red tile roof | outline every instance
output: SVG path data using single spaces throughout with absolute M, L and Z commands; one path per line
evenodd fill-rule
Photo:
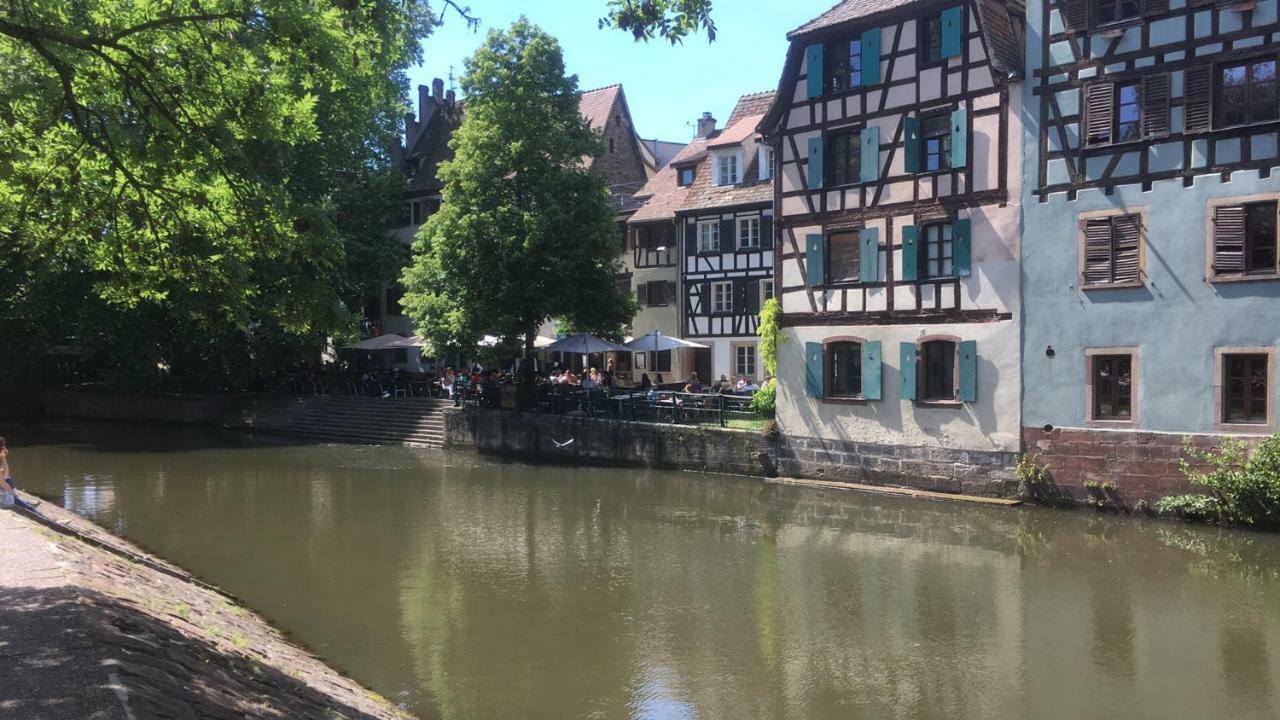
M 674 219 L 675 211 L 680 208 L 689 192 L 689 187 L 678 186 L 679 165 L 685 165 L 694 158 L 706 157 L 706 138 L 697 138 L 679 152 L 671 161 L 649 180 L 646 184 L 635 196 L 644 201 L 644 205 L 629 218 L 628 223 L 648 222 Z
M 620 83 L 608 86 L 584 91 L 580 94 L 579 105 L 579 112 L 588 123 L 592 130 L 602 131 L 608 121 L 609 113 L 622 89 Z
M 707 148 L 714 149 L 735 146 L 754 135 L 756 126 L 763 118 L 763 113 L 743 117 L 727 127 L 707 144 Z

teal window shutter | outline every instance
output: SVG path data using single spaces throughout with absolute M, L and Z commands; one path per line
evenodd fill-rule
M 880 400 L 882 396 L 882 381 L 881 345 L 880 341 L 863 342 L 861 349 L 862 385 L 862 397 L 867 400 Z
M 869 183 L 877 181 L 879 174 L 879 127 L 866 127 L 859 133 L 860 143 L 860 181 Z
M 951 168 L 964 168 L 967 164 L 968 117 L 966 109 L 960 108 L 951 113 L 951 135 L 950 164 Z
M 915 343 L 903 342 L 900 346 L 901 393 L 900 397 L 904 399 L 915 400 L 917 395 L 917 364 L 916 360 L 917 352 Z
M 901 231 L 902 235 L 902 259 L 900 279 L 914 281 L 918 279 L 919 244 L 919 229 L 915 226 L 904 226 Z
M 968 277 L 971 273 L 971 222 L 968 218 L 954 221 L 952 234 L 953 244 L 953 262 L 954 274 L 959 277 Z
M 941 18 L 941 57 L 947 58 L 960 56 L 962 52 L 963 30 L 963 7 L 957 6 L 943 11 Z
M 813 190 L 823 188 L 824 164 L 823 138 L 819 136 L 808 139 L 808 189 Z
M 904 164 L 907 173 L 918 173 L 920 169 L 921 139 L 921 125 L 919 117 L 913 116 L 904 116 L 903 121 Z
M 964 402 L 975 402 L 977 398 L 977 368 L 976 341 L 962 341 L 958 347 L 959 378 L 958 399 Z
M 859 281 L 866 283 L 872 283 L 878 281 L 879 269 L 879 247 L 878 228 L 864 228 L 859 231 L 859 258 L 860 264 Z
M 860 71 L 862 86 L 878 84 L 880 80 L 880 72 L 881 64 L 880 27 L 873 27 L 863 32 L 860 39 L 861 51 L 861 64 Z
M 824 364 L 823 347 L 821 343 L 810 342 L 805 344 L 805 371 L 807 395 L 812 398 L 824 398 Z
M 823 95 L 825 77 L 823 64 L 824 56 L 824 48 L 821 44 L 809 45 L 806 50 L 807 58 L 807 97 L 812 99 Z
M 806 284 L 811 287 L 815 287 L 823 285 L 825 281 L 825 256 L 824 237 L 820 234 L 808 234 L 806 238 L 806 263 L 807 267 Z

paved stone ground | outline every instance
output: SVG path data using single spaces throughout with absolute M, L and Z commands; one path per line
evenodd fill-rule
M 21 518 L 18 512 L 0 511 L 0 699 L 0 717 L 29 720 L 76 718 L 111 720 L 128 717 L 120 698 L 112 688 L 111 669 L 102 663 L 108 658 L 90 641 L 84 606 L 79 604 L 67 570 L 66 560 L 51 537 L 36 530 L 37 526 Z
M 271 626 L 226 595 L 70 513 L 45 502 L 39 509 L 46 520 L 77 533 L 71 538 L 14 511 L 0 511 L 0 719 L 113 720 L 287 718 L 398 720 L 408 717 L 389 702 L 342 675 L 288 641 Z

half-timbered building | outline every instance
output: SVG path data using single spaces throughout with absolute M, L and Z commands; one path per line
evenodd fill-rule
M 1029 121 L 1025 147 L 1024 332 L 1024 425 L 1028 449 L 1042 454 L 1062 488 L 1084 496 L 1106 484 L 1119 502 L 1156 498 L 1181 485 L 1178 457 L 1183 434 L 1249 435 L 1275 431 L 1276 388 L 1275 357 L 1280 322 L 1280 256 L 1277 252 L 1278 152 L 1280 121 L 1276 68 L 1280 55 L 1280 29 L 1276 0 L 1032 0 L 1027 3 L 1029 76 L 1023 88 Z
M 763 379 L 764 369 L 758 355 L 757 331 L 762 303 L 774 295 L 772 146 L 760 143 L 757 127 L 775 97 L 772 91 L 741 96 L 722 130 L 715 129 L 715 120 L 707 113 L 700 121 L 700 149 L 673 162 L 678 176 L 686 180 L 688 190 L 676 214 L 676 225 L 681 229 L 682 335 L 710 348 L 693 352 L 694 368 L 706 383 L 724 376 Z
M 760 126 L 776 146 L 776 279 L 786 337 L 779 347 L 777 417 L 801 472 L 896 480 L 951 490 L 1003 490 L 1019 448 L 1019 201 L 1023 19 L 1016 5 L 995 0 L 846 0 L 788 35 L 791 42 L 776 101 Z M 807 459 L 822 467 L 803 468 Z

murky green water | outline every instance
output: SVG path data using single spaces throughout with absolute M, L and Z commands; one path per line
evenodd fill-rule
M 229 589 L 328 660 L 425 718 L 1277 718 L 1280 710 L 1280 537 L 1073 512 L 998 509 L 772 486 L 748 480 L 680 473 L 527 466 L 409 449 L 276 444 L 239 437 L 108 426 L 57 426 L 8 432 L 20 483 Z

